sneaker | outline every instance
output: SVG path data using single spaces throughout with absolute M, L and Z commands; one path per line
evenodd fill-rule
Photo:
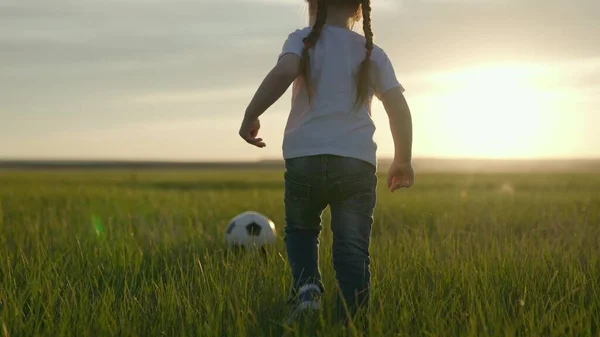
M 298 290 L 298 294 L 294 301 L 293 309 L 287 320 L 287 324 L 290 325 L 301 317 L 307 314 L 312 314 L 316 313 L 321 310 L 320 301 L 321 293 L 321 289 L 318 285 L 314 284 L 308 284 L 303 286 Z

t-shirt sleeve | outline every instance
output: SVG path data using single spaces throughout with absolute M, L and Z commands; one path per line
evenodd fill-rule
M 396 76 L 395 70 L 393 66 L 391 61 L 388 56 L 384 51 L 380 49 L 378 54 L 374 54 L 378 56 L 374 60 L 376 65 L 374 73 L 374 90 L 377 97 L 380 98 L 388 91 L 394 88 L 399 87 L 403 93 L 405 91 L 404 87 L 400 84 Z
M 303 41 L 304 37 L 302 34 L 303 30 L 297 30 L 290 34 L 287 39 L 284 43 L 282 50 L 278 58 L 279 59 L 286 54 L 292 53 L 302 57 L 303 48 L 304 46 Z

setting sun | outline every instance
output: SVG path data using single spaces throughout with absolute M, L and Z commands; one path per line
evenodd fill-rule
M 415 119 L 416 128 L 422 132 L 415 137 L 422 138 L 422 144 L 437 143 L 435 147 L 442 148 L 448 156 L 497 158 L 502 157 L 527 157 L 533 154 L 544 154 L 547 145 L 545 141 L 552 133 L 558 123 L 552 102 L 552 95 L 542 89 L 538 79 L 545 73 L 542 68 L 513 65 L 498 65 L 471 68 L 455 72 L 434 74 L 423 79 L 436 90 L 435 99 L 425 96 L 414 97 Z M 419 111 L 426 111 L 427 117 L 419 116 Z M 406 95 L 410 97 L 410 88 L 408 86 Z M 419 125 L 421 119 L 428 125 Z M 377 119 L 383 122 L 381 115 Z M 384 144 L 382 150 L 387 151 Z
M 454 139 L 455 144 L 472 156 L 501 157 L 522 156 L 529 152 L 542 151 L 543 144 L 539 143 L 549 126 L 545 121 L 544 116 L 548 114 L 549 109 L 543 92 L 536 88 L 533 78 L 529 77 L 527 72 L 512 68 L 497 67 L 477 69 L 465 72 L 457 76 L 456 87 L 444 94 L 440 95 L 440 104 L 446 105 L 443 110 L 449 112 L 440 116 L 443 125 L 457 135 Z

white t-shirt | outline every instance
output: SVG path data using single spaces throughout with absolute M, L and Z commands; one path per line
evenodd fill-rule
M 292 106 L 286 126 L 283 143 L 283 158 L 287 159 L 304 156 L 327 154 L 356 158 L 377 165 L 376 155 L 377 147 L 374 138 L 375 126 L 371 117 L 371 102 L 373 95 L 380 97 L 392 88 L 399 87 L 404 91 L 396 77 L 394 69 L 387 55 L 381 48 L 374 46 L 371 56 L 370 81 L 371 83 L 367 103 L 357 110 L 355 106 L 357 92 L 356 75 L 366 55 L 365 37 L 353 31 L 340 27 L 325 25 L 316 46 L 310 49 L 310 67 L 313 87 L 312 106 L 309 104 L 306 87 L 300 77 L 293 83 Z M 304 38 L 311 32 L 311 26 L 291 33 L 283 46 L 280 57 L 288 53 L 302 55 Z

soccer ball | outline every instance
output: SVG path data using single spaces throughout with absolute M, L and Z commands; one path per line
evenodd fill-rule
M 259 248 L 267 245 L 274 244 L 276 240 L 276 230 L 273 222 L 265 216 L 256 212 L 248 211 L 238 215 L 231 220 L 226 231 L 225 236 L 226 243 L 230 247 Z

